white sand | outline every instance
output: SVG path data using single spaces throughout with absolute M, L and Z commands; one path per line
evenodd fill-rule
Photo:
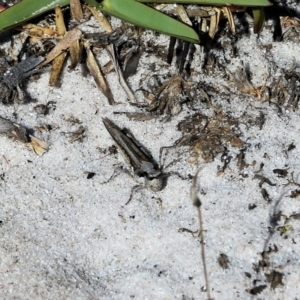
M 187 232 L 178 232 L 179 228 L 198 229 L 197 213 L 189 197 L 191 181 L 171 176 L 165 189 L 157 194 L 147 189 L 136 193 L 131 203 L 124 207 L 135 181 L 124 173 L 105 185 L 100 184 L 109 178 L 117 165 L 126 165 L 121 155 L 106 155 L 100 151 L 114 144 L 102 123 L 102 117 L 110 117 L 117 125 L 128 127 L 158 160 L 160 147 L 173 144 L 181 135 L 176 129 L 177 122 L 189 113 L 185 105 L 184 111 L 167 123 L 156 120 L 142 122 L 129 120 L 123 115 L 113 115 L 113 111 L 140 111 L 126 102 L 126 96 L 113 73 L 107 77 L 116 100 L 122 104 L 112 107 L 97 89 L 91 76 L 83 78 L 79 70 L 63 73 L 61 88 L 51 88 L 47 85 L 49 74 L 43 74 L 37 82 L 30 82 L 27 90 L 39 103 L 56 102 L 57 108 L 46 116 L 38 116 L 33 109 L 36 103 L 11 107 L 1 106 L 1 115 L 31 128 L 43 123 L 51 124 L 53 130 L 38 137 L 52 144 L 49 151 L 40 158 L 19 143 L 1 136 L 0 185 L 1 210 L 0 267 L 0 299 L 207 299 L 207 294 L 201 290 L 205 285 L 198 238 Z M 293 171 L 298 178 L 300 168 L 299 111 L 285 111 L 279 116 L 276 107 L 239 93 L 240 97 L 234 96 L 229 103 L 221 98 L 213 100 L 237 118 L 246 111 L 255 118 L 262 110 L 267 120 L 262 128 L 240 125 L 243 132 L 242 139 L 250 144 L 246 152 L 246 162 L 250 164 L 255 160 L 256 164 L 240 172 L 234 159 L 222 175 L 217 175 L 217 167 L 222 165 L 220 154 L 212 163 L 205 164 L 199 159 L 204 168 L 199 177 L 200 189 L 207 194 L 202 196 L 207 267 L 213 299 L 295 299 L 299 293 L 299 220 L 291 219 L 288 223 L 293 229 L 281 236 L 276 225 L 274 235 L 270 236 L 270 216 L 279 210 L 287 217 L 300 211 L 299 198 L 289 198 L 289 193 L 297 186 L 284 186 Z M 266 29 L 261 43 L 272 43 L 273 49 L 267 53 L 258 46 L 256 36 L 245 37 L 238 43 L 240 54 L 231 67 L 234 72 L 241 59 L 250 63 L 254 85 L 262 85 L 271 66 L 265 57 L 270 57 L 278 68 L 289 68 L 295 59 L 299 69 L 300 44 L 272 42 L 270 32 Z M 79 124 L 74 125 L 64 120 L 72 116 L 78 118 L 87 130 L 84 142 L 68 143 L 69 138 L 61 133 L 77 130 Z M 263 198 L 254 173 L 263 161 L 265 165 L 261 174 L 270 179 L 277 186 L 264 185 L 273 201 L 269 205 Z M 256 273 L 252 267 L 259 262 L 266 243 L 271 247 L 277 246 L 278 252 L 269 254 L 269 266 Z M 188 158 L 184 158 L 171 169 L 186 176 L 195 174 L 198 165 L 188 163 Z M 266 283 L 264 274 L 273 270 L 283 273 L 283 285 L 273 289 Z M 149 64 L 143 56 L 138 74 L 131 79 L 131 86 L 136 90 L 142 73 L 151 74 Z M 226 254 L 230 260 L 229 269 L 223 270 L 216 261 L 221 253 Z M 257 285 L 268 285 L 256 298 L 246 291 L 254 287 L 255 279 Z M 288 168 L 288 177 L 279 179 L 272 171 L 276 168 Z M 178 157 L 180 148 L 169 152 L 167 158 L 169 162 Z M 230 155 L 236 155 L 240 150 L 229 147 Z M 293 151 L 285 152 L 292 142 L 296 147 Z M 96 172 L 95 176 L 88 180 L 86 172 Z M 215 80 L 225 81 L 212 76 L 207 78 L 207 82 Z M 256 204 L 255 209 L 249 211 L 248 204 Z M 148 61 L 155 62 L 154 56 L 148 55 Z M 281 218 L 277 225 L 284 225 L 285 219 Z M 18 114 L 17 120 L 12 117 L 14 111 Z M 251 278 L 247 278 L 245 272 L 251 273 Z M 248 174 L 244 179 L 239 173 Z M 193 67 L 198 69 L 196 59 Z M 147 32 L 150 39 L 152 32 Z

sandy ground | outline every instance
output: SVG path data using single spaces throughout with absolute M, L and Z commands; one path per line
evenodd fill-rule
M 190 198 L 191 179 L 200 165 L 203 169 L 199 174 L 197 190 L 202 203 L 205 234 L 206 261 L 211 293 L 213 299 L 297 299 L 299 292 L 299 236 L 300 224 L 297 215 L 300 211 L 299 197 L 289 197 L 297 192 L 299 185 L 285 185 L 293 174 L 297 183 L 300 168 L 299 111 L 283 105 L 280 112 L 278 106 L 241 92 L 220 73 L 206 75 L 201 71 L 199 53 L 191 65 L 195 72 L 192 80 L 220 87 L 220 91 L 213 96 L 213 104 L 220 106 L 222 111 L 239 120 L 240 139 L 246 143 L 240 149 L 227 143 L 228 155 L 233 157 L 224 172 L 219 172 L 224 164 L 220 153 L 211 163 L 193 156 L 189 148 L 176 148 L 167 152 L 166 164 L 177 159 L 177 163 L 170 166 L 170 171 L 177 172 L 182 176 L 170 176 L 166 188 L 156 193 L 146 189 L 137 192 L 129 204 L 125 205 L 136 182 L 124 172 L 104 185 L 118 166 L 127 166 L 120 152 L 112 155 L 108 150 L 114 143 L 101 121 L 103 117 L 108 117 L 121 127 L 126 126 L 158 161 L 160 147 L 172 145 L 182 135 L 176 128 L 179 121 L 194 113 L 184 104 L 182 112 L 165 123 L 161 117 L 146 121 L 135 121 L 115 112 L 141 112 L 140 108 L 129 104 L 114 72 L 110 73 L 107 78 L 118 105 L 110 106 L 97 88 L 91 76 L 82 77 L 79 67 L 73 72 L 64 71 L 60 88 L 48 87 L 49 72 L 45 72 L 39 79 L 29 81 L 27 91 L 37 102 L 24 105 L 1 106 L 1 116 L 31 128 L 50 123 L 52 130 L 42 134 L 35 130 L 36 136 L 50 143 L 50 150 L 40 157 L 17 142 L 1 136 L 0 179 L 0 234 L 0 299 L 207 299 L 200 248 L 200 240 L 196 232 L 199 228 L 197 214 Z M 237 40 L 238 54 L 226 63 L 226 68 L 236 75 L 242 61 L 250 66 L 252 84 L 256 87 L 271 83 L 292 67 L 299 73 L 300 43 L 290 41 L 272 42 L 271 25 L 258 37 L 251 34 Z M 151 74 L 150 68 L 153 64 L 165 74 L 175 72 L 174 64 L 170 67 L 162 60 L 150 54 L 143 56 L 136 75 L 129 80 L 134 92 L 139 88 L 139 82 Z M 45 104 L 50 101 L 56 102 L 56 108 L 47 115 L 38 116 L 33 107 L 38 104 Z M 76 131 L 80 125 L 84 126 L 86 135 L 82 142 L 69 143 L 70 137 L 63 133 Z M 213 110 L 206 104 L 199 104 L 202 114 L 213 116 Z M 266 119 L 261 128 L 249 121 L 261 116 L 261 111 Z M 220 254 L 228 256 L 228 268 L 222 268 L 218 261 Z M 245 167 L 241 168 L 236 157 L 245 148 Z M 102 64 L 109 59 L 104 50 L 97 55 Z M 286 169 L 285 177 L 278 177 L 274 169 Z M 144 39 L 156 39 L 152 32 L 146 31 Z M 80 124 L 67 122 L 71 116 L 80 120 Z M 167 44 L 168 38 L 162 36 L 158 42 Z M 227 54 L 216 51 L 221 61 Z M 86 178 L 90 172 L 96 173 L 91 179 Z M 262 188 L 268 193 L 264 200 Z M 262 177 L 270 180 L 262 182 Z

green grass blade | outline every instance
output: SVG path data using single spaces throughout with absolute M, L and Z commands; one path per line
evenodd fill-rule
M 253 17 L 254 21 L 254 33 L 259 33 L 263 29 L 265 22 L 265 15 L 264 8 L 260 7 L 256 7 L 258 8 L 252 8 Z
M 137 1 L 145 3 L 161 3 L 170 4 L 168 3 L 177 4 L 175 3 L 186 4 L 213 5 L 224 6 L 230 5 L 241 6 L 270 6 L 272 5 L 270 1 L 268 0 L 177 0 L 179 1 L 173 0 L 137 0 Z
M 57 6 L 65 6 L 69 4 L 69 0 L 28 0 L 22 0 L 22 1 L 0 13 L 0 31 L 2 31 L 20 24 L 46 12 L 53 9 Z
M 199 43 L 199 38 L 197 34 L 191 27 L 172 18 L 156 10 L 138 2 L 134 0 L 105 0 L 99 3 L 95 0 L 85 0 L 86 3 L 99 9 L 100 10 L 118 18 L 133 24 L 146 28 L 169 35 L 187 41 L 194 43 Z

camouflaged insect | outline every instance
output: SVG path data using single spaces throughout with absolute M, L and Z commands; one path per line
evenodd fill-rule
M 121 150 L 132 168 L 135 174 L 139 177 L 143 177 L 145 180 L 145 184 L 134 186 L 127 204 L 130 202 L 134 191 L 145 187 L 149 187 L 153 192 L 161 191 L 165 187 L 166 183 L 166 174 L 163 173 L 161 169 L 154 160 L 151 155 L 134 137 L 126 128 L 122 129 L 120 128 L 110 120 L 104 117 L 103 122 L 106 128 Z
M 25 79 L 34 74 L 38 72 L 35 68 L 38 65 L 45 59 L 41 57 L 32 56 L 27 59 L 21 62 L 10 68 L 7 67 L 7 63 L 2 63 L 0 66 L 0 100 L 3 104 L 7 104 L 17 102 L 24 102 L 26 96 L 24 92 L 21 87 Z

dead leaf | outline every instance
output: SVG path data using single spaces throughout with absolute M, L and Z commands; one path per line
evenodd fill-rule
M 95 9 L 95 8 L 88 6 L 84 6 L 89 9 L 95 18 L 107 33 L 111 33 L 113 30 L 109 22 L 108 21 L 100 11 Z
M 61 8 L 58 5 L 55 9 L 55 19 L 57 30 L 58 37 L 59 36 L 64 36 L 66 32 L 66 28 L 62 12 Z
M 83 42 L 87 53 L 87 58 L 86 60 L 87 66 L 95 81 L 97 85 L 101 91 L 105 96 L 107 98 L 110 105 L 114 105 L 115 103 L 113 96 L 104 76 L 103 75 L 93 54 L 87 41 Z
M 32 148 L 36 154 L 40 155 L 40 156 L 44 154 L 44 153 L 48 151 L 49 145 L 48 143 L 41 140 L 31 135 L 29 135 L 30 139 L 30 143 L 29 143 Z
M 233 35 L 234 34 L 236 33 L 234 19 L 233 21 L 233 16 L 231 10 L 227 7 L 223 7 L 224 14 L 226 15 L 228 20 L 230 29 Z
M 81 31 L 78 29 L 76 28 L 72 30 L 68 32 L 67 32 L 63 39 L 59 42 L 56 46 L 47 56 L 45 61 L 38 66 L 40 68 L 52 61 L 53 59 L 59 55 L 67 50 L 73 42 L 80 39 L 82 35 Z
M 33 24 L 27 24 L 22 27 L 27 30 L 27 31 L 30 36 L 41 37 L 44 35 L 48 35 L 53 36 L 56 34 L 56 31 L 50 28 L 47 28 L 43 27 Z
M 130 103 L 132 103 L 136 104 L 137 102 L 137 101 L 134 94 L 131 90 L 126 81 L 118 60 L 116 56 L 116 50 L 114 45 L 113 44 L 109 44 L 106 49 L 109 55 L 114 66 L 116 72 L 118 76 L 119 80 L 120 83 L 129 98 Z
M 82 49 L 82 44 L 80 40 L 77 40 L 71 44 L 69 50 L 71 61 L 71 65 L 69 66 L 69 70 L 71 70 L 75 69 L 78 64 L 79 63 L 81 59 Z
M 83 20 L 83 15 L 82 8 L 80 2 L 80 0 L 70 0 L 70 6 L 71 14 L 72 18 L 79 22 L 82 20 Z
M 63 68 L 65 59 L 66 59 L 67 53 L 65 52 L 63 53 L 62 53 L 53 60 L 52 65 L 51 74 L 50 72 L 49 86 L 55 86 L 57 82 Z

